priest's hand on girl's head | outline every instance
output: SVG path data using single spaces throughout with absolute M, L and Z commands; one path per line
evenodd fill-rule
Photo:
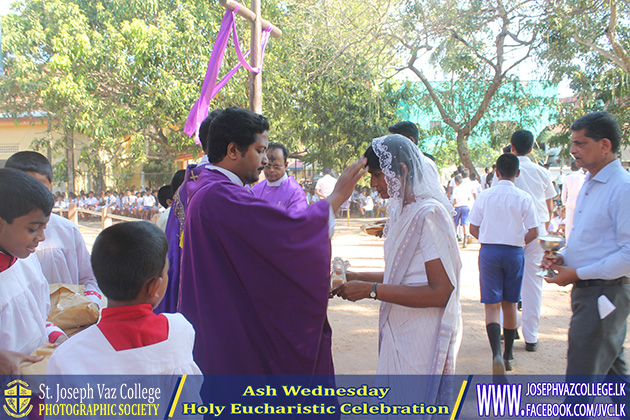
M 347 167 L 338 179 L 333 192 L 326 199 L 331 206 L 333 211 L 336 212 L 340 207 L 351 195 L 357 182 L 367 173 L 367 168 L 365 167 L 367 159 L 363 157 Z

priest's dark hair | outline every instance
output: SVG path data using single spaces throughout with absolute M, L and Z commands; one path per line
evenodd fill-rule
M 513 178 L 517 175 L 519 168 L 519 160 L 517 156 L 513 154 L 509 153 L 510 154 L 504 154 L 499 157 L 496 162 L 496 171 L 500 174 L 502 178 Z
M 514 132 L 511 137 L 510 142 L 517 154 L 522 156 L 526 155 L 531 151 L 533 146 L 534 140 L 533 134 L 527 130 L 521 129 Z
M 21 171 L 13 168 L 0 169 L 0 217 L 9 224 L 13 223 L 14 219 L 20 217 L 27 215 L 33 211 L 39 209 L 46 216 L 50 215 L 52 209 L 54 204 L 54 199 L 51 193 L 41 182 Z
M 611 150 L 614 154 L 618 151 L 620 144 L 621 136 L 621 132 L 619 124 L 616 118 L 610 113 L 603 111 L 593 112 L 581 117 L 570 126 L 571 131 L 578 131 L 584 129 L 586 137 L 592 138 L 595 142 L 598 142 L 604 138 L 607 138 L 611 143 Z
M 203 150 L 207 155 L 207 149 L 209 130 L 211 123 L 214 119 L 218 115 L 222 112 L 222 109 L 218 109 L 209 113 L 208 115 L 200 125 L 198 132 L 198 136 Z
M 248 147 L 256 141 L 255 135 L 269 130 L 269 123 L 266 117 L 243 108 L 233 107 L 224 110 L 211 122 L 208 139 L 208 150 L 207 152 L 210 163 L 220 163 L 227 154 L 228 145 L 233 142 L 243 154 L 247 151 Z
M 53 177 L 53 170 L 50 162 L 46 157 L 39 153 L 34 151 L 20 151 L 9 157 L 5 164 L 5 168 L 11 168 L 26 172 L 34 172 L 47 177 L 48 181 L 52 183 Z
M 137 298 L 144 284 L 154 278 L 160 277 L 165 265 L 168 248 L 168 241 L 163 231 L 155 225 L 146 221 L 119 223 L 106 228 L 98 235 L 94 243 L 91 258 L 91 264 L 99 287 L 108 299 L 119 301 L 130 301 Z
M 278 142 L 269 142 L 267 149 L 268 150 L 278 149 L 282 150 L 282 151 L 284 158 L 284 163 L 286 163 L 288 158 L 289 154 L 288 148 L 283 144 Z

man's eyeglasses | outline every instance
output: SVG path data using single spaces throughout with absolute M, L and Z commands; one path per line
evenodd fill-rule
M 265 169 L 274 169 L 272 170 L 278 171 L 282 169 L 284 167 L 280 165 L 267 165 L 266 164 Z

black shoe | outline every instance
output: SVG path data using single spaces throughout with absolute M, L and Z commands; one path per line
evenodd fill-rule
M 493 364 L 492 369 L 493 375 L 504 375 L 505 373 L 505 366 L 503 357 L 499 354 L 497 354 L 493 359 Z
M 512 371 L 514 367 L 515 361 L 515 359 L 513 358 L 511 359 L 504 359 L 503 362 L 504 360 L 505 371 Z
M 534 342 L 536 343 L 526 343 L 526 348 L 525 346 L 526 351 L 531 352 L 536 352 L 538 348 L 538 342 Z

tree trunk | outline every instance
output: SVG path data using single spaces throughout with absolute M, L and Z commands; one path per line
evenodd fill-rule
M 67 169 L 67 193 L 75 193 L 75 171 L 74 148 L 74 134 L 73 130 L 66 130 L 66 145 L 65 149 Z
M 471 159 L 467 143 L 470 133 L 468 129 L 457 130 L 457 147 L 459 156 L 462 163 L 469 171 L 471 174 L 473 173 L 477 174 L 477 180 L 480 179 L 479 175 L 477 173 L 473 163 Z

